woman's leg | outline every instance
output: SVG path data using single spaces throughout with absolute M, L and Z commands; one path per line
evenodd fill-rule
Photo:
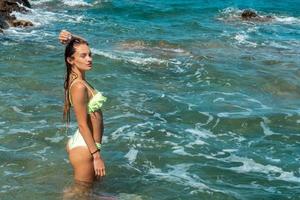
M 76 181 L 80 181 L 84 182 L 91 183 L 94 181 L 95 177 L 95 175 L 93 163 L 93 158 L 90 153 L 87 147 L 76 147 L 75 148 L 69 149 L 69 156 L 70 162 L 73 167 L 74 171 L 74 178 Z
M 66 147 L 66 149 L 69 154 L 69 156 L 70 162 L 74 170 L 74 183 L 69 187 L 64 190 L 63 196 L 63 200 L 91 200 L 93 195 L 92 194 L 92 189 L 94 177 L 94 172 L 92 156 L 91 157 L 90 153 L 86 147 L 81 147 L 83 146 L 72 148 L 70 150 L 69 144 L 69 142 Z
M 70 186 L 69 187 L 64 189 L 63 196 L 63 200 L 91 200 L 93 199 L 92 188 L 92 183 L 87 183 L 78 181 L 74 181 L 74 183 Z

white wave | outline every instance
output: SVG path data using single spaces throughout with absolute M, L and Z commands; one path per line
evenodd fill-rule
M 169 141 L 164 141 L 163 144 L 169 145 L 173 147 L 175 147 L 179 146 L 178 143 L 173 142 Z
M 223 98 L 217 98 L 213 100 L 213 103 L 220 102 L 224 102 L 226 100 Z
M 286 24 L 300 24 L 300 19 L 295 17 L 283 17 L 285 16 L 279 17 L 276 16 L 274 17 L 277 22 L 280 22 Z
M 139 116 L 129 112 L 125 113 L 122 114 L 118 115 L 117 115 L 107 118 L 107 121 L 120 119 L 125 118 L 135 118 L 139 119 L 143 118 L 143 116 Z
M 35 26 L 41 26 L 49 24 L 51 24 L 54 22 L 64 22 L 79 23 L 83 21 L 84 17 L 85 16 L 68 15 L 63 13 L 53 12 L 47 11 L 43 9 L 35 8 L 37 9 L 27 9 L 30 11 L 26 13 L 14 12 L 11 13 L 16 16 L 19 19 L 27 20 L 32 22 L 34 25 Z
M 14 185 L 13 186 L 11 185 L 3 185 L 2 187 L 1 185 L 0 193 L 2 193 L 7 194 L 7 193 L 12 191 L 16 191 L 16 192 L 22 188 L 23 187 Z
M 250 113 L 255 109 L 259 108 L 260 109 L 269 109 L 271 108 L 267 106 L 260 102 L 260 101 L 250 97 L 248 95 L 240 93 L 231 93 L 213 92 L 209 92 L 201 94 L 207 96 L 212 96 L 214 95 L 218 97 L 213 100 L 214 103 L 221 102 L 226 102 L 230 104 L 232 104 L 233 107 L 239 109 L 244 110 Z M 236 102 L 236 99 L 239 98 L 243 99 L 244 100 L 240 102 Z M 227 116 L 231 113 L 225 112 L 220 115 L 222 115 L 223 114 Z M 247 100 L 250 103 L 246 103 Z M 242 104 L 240 105 L 236 105 L 236 103 L 238 104 Z M 248 107 L 243 107 L 243 106 L 247 106 Z
M 103 51 L 96 49 L 93 48 L 91 49 L 94 54 L 103 56 L 114 60 L 118 60 L 127 62 L 140 65 L 155 64 L 163 64 L 174 63 L 171 61 L 165 60 L 157 58 L 151 57 L 139 57 L 134 55 L 130 55 L 132 52 L 129 55 L 129 52 L 114 51 L 110 52 L 106 51 Z
M 263 120 L 263 122 L 260 122 L 260 124 L 263 130 L 264 134 L 268 136 L 271 135 L 278 134 L 274 132 L 266 125 L 271 122 L 270 121 L 268 118 L 264 117 L 262 118 Z
M 268 46 L 275 47 L 275 48 L 288 50 L 292 48 L 288 45 L 284 45 L 280 43 L 274 41 L 270 41 L 270 42 L 264 45 Z
M 162 123 L 167 123 L 167 120 L 166 119 L 162 117 L 160 113 L 155 113 L 154 112 L 153 117 L 155 117 L 162 121 Z
M 77 6 L 92 6 L 93 4 L 88 3 L 82 0 L 62 0 L 62 1 L 64 4 L 72 7 Z
M 239 44 L 244 44 L 252 47 L 256 47 L 258 45 L 256 44 L 258 43 L 252 42 L 246 39 L 249 39 L 249 36 L 243 31 L 238 33 L 234 36 L 234 38 L 238 43 Z
M 243 173 L 254 172 L 267 174 L 269 179 L 277 180 L 281 180 L 291 182 L 296 182 L 300 183 L 300 178 L 295 176 L 293 172 L 288 172 L 284 171 L 279 167 L 271 165 L 263 165 L 254 161 L 253 159 L 246 158 L 240 157 L 233 155 L 232 155 L 223 160 L 234 162 L 239 162 L 243 163 L 243 165 L 238 167 L 233 167 L 229 168 L 240 173 Z M 277 174 L 281 174 L 278 177 Z
M 167 181 L 173 183 L 180 184 L 191 187 L 196 188 L 194 189 L 203 191 L 210 190 L 214 190 L 203 183 L 202 183 L 200 178 L 197 175 L 188 173 L 189 168 L 193 165 L 191 164 L 177 164 L 179 165 L 169 166 L 170 169 L 168 171 L 164 172 L 160 169 L 156 168 L 152 168 L 149 170 L 149 174 L 156 176 L 156 178 Z
M 47 140 L 53 143 L 58 143 L 64 139 L 66 137 L 62 136 L 55 136 L 53 137 L 46 137 L 45 140 Z
M 227 7 L 229 8 L 226 8 L 220 11 L 221 15 L 216 19 L 228 21 L 233 21 L 240 18 L 240 14 L 243 12 L 241 10 L 231 7 Z
M 231 7 L 229 7 L 224 9 L 220 12 L 224 14 L 229 14 L 234 13 L 238 11 L 239 11 L 241 10 Z
M 131 127 L 132 126 L 127 125 L 123 125 L 125 126 L 120 127 L 111 134 L 112 139 L 114 140 L 118 139 L 121 135 L 123 135 L 124 130 L 125 130 Z
M 24 150 L 29 149 L 34 149 L 37 145 L 36 143 L 32 143 L 34 144 L 24 146 L 19 148 L 15 148 L 11 149 L 3 147 L 0 146 L 0 151 L 13 152 L 11 151 L 20 152 L 24 152 Z
M 135 194 L 119 193 L 118 195 L 118 199 L 123 200 L 142 200 L 144 199 L 143 196 L 142 196 Z M 110 198 L 113 199 L 115 198 Z M 146 199 L 148 199 L 147 197 Z
M 176 146 L 172 147 L 173 150 L 174 148 L 173 153 L 180 155 L 187 156 L 194 156 L 192 154 L 188 153 L 184 150 L 184 147 L 180 146 Z
M 200 95 L 200 96 L 204 96 L 217 95 L 232 96 L 237 96 L 241 97 L 239 96 L 243 97 L 248 95 L 242 94 L 244 93 L 235 92 L 229 93 L 231 92 L 227 92 L 211 91 L 204 91 L 206 92 L 202 92 Z
M 257 26 L 253 26 L 255 27 L 251 27 L 247 29 L 247 33 L 250 33 L 257 32 L 258 28 Z
M 230 153 L 238 151 L 238 149 L 224 149 L 221 151 Z
M 245 42 L 248 37 L 249 36 L 244 33 L 245 32 L 240 32 L 242 33 L 237 33 L 239 34 L 235 35 L 234 39 L 236 40 L 240 43 L 241 43 Z
M 195 126 L 197 129 L 201 129 L 201 126 L 209 124 L 214 119 L 213 115 L 209 114 L 209 112 L 199 112 L 199 113 L 204 115 L 208 117 L 207 121 L 204 123 L 199 122 L 195 124 Z
M 244 111 L 246 112 L 223 112 L 217 113 L 217 116 L 220 117 L 227 117 L 242 116 L 249 116 L 253 113 L 252 112 L 248 112 Z
M 265 109 L 269 109 L 271 108 L 265 105 L 261 102 L 258 100 L 251 98 L 246 98 L 245 100 L 259 104 L 261 108 Z
M 39 35 L 37 31 L 35 30 L 29 29 L 31 30 L 25 30 L 21 28 L 16 27 L 12 27 L 8 29 L 6 29 L 5 28 L 4 33 L 10 36 L 15 36 L 23 38 L 36 37 L 40 36 Z
M 260 124 L 263 129 L 264 134 L 267 135 L 267 136 L 277 134 L 275 133 L 272 131 L 271 131 L 269 127 L 268 128 L 264 122 L 261 122 Z
M 219 123 L 220 122 L 220 118 L 217 118 L 216 122 L 215 123 L 212 128 L 212 129 L 216 127 Z
M 46 3 L 53 1 L 54 0 L 40 0 L 36 1 L 30 1 L 30 4 L 33 5 L 38 5 Z
M 127 154 L 125 155 L 125 159 L 126 157 L 131 165 L 133 162 L 135 162 L 136 158 L 137 158 L 138 150 L 137 150 L 133 148 L 131 148 Z
M 215 157 L 215 156 L 219 156 L 222 155 L 222 156 L 226 155 L 226 153 L 222 151 L 221 152 L 213 153 L 210 154 Z
M 207 143 L 202 140 L 201 141 L 198 137 L 195 141 L 191 142 L 184 146 L 186 147 L 193 148 L 198 148 L 193 146 L 197 146 L 208 145 Z
M 28 113 L 22 112 L 23 111 L 16 106 L 13 106 L 12 108 L 16 113 L 21 114 L 27 116 L 32 116 L 32 113 Z
M 31 133 L 31 131 L 25 129 L 19 128 L 13 128 L 9 130 L 8 133 L 9 134 L 24 133 Z
M 171 94 L 173 95 L 168 95 L 166 96 L 173 100 L 179 103 L 186 104 L 188 106 L 188 110 L 194 110 L 191 108 L 195 107 L 199 106 L 196 104 L 195 105 L 193 100 L 193 103 L 187 102 L 187 100 L 181 95 L 182 96 L 178 95 Z
M 183 137 L 179 135 L 168 131 L 166 131 L 166 136 L 168 137 L 181 138 Z M 163 130 L 162 129 L 162 131 L 163 131 Z
M 5 46 L 14 46 L 19 44 L 11 41 L 10 42 L 6 41 L 5 41 L 0 43 Z
M 276 159 L 266 156 L 265 158 L 270 161 L 272 162 L 276 162 L 277 163 L 281 162 L 281 159 Z
M 48 150 L 52 148 L 48 146 L 47 146 L 42 149 L 36 152 L 36 153 L 41 154 L 45 154 L 47 151 Z
M 171 48 L 157 47 L 153 47 L 152 49 L 160 51 L 162 51 L 162 53 L 164 52 L 168 52 L 178 54 L 180 56 L 186 56 L 191 55 L 191 53 L 183 49 L 179 48 Z M 148 49 L 151 50 L 151 48 Z
M 247 139 L 239 134 L 237 134 L 231 131 L 229 131 L 225 134 L 230 136 L 234 138 L 233 139 L 239 143 L 247 140 Z
M 198 138 L 198 137 L 208 139 L 206 138 L 216 137 L 211 131 L 203 129 L 199 130 L 200 129 L 186 129 L 185 131 L 192 134 Z

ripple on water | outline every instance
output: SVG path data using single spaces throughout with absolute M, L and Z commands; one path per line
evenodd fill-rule
M 242 163 L 242 165 L 237 167 L 231 167 L 230 169 L 235 171 L 239 173 L 248 173 L 252 172 L 261 173 L 265 174 L 269 180 L 280 180 L 298 184 L 300 182 L 300 178 L 298 177 L 292 172 L 283 171 L 282 168 L 273 165 L 267 164 L 269 165 L 263 165 L 254 161 L 253 159 L 246 158 L 233 155 L 231 155 L 231 156 L 224 159 L 226 161 L 234 162 L 238 162 Z

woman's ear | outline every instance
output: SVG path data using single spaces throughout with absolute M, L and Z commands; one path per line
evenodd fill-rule
M 68 57 L 67 60 L 68 63 L 72 65 L 73 65 L 73 59 L 70 57 Z

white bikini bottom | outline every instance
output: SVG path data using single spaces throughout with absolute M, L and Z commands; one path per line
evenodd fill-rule
M 80 132 L 79 133 L 79 129 L 77 129 L 75 133 L 73 133 L 75 134 L 71 136 L 68 142 L 68 146 L 71 151 L 72 148 L 79 147 L 87 147 L 87 146 Z

